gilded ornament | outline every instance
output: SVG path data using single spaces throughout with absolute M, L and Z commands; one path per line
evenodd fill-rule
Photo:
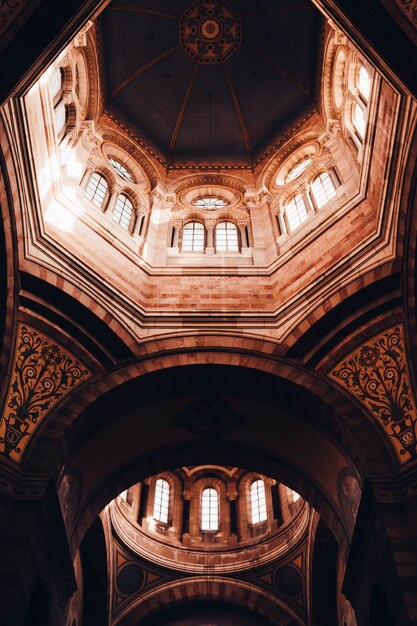
M 402 464 L 417 457 L 417 414 L 415 401 L 411 387 L 405 352 L 405 345 L 402 326 L 398 325 L 381 333 L 365 343 L 340 362 L 328 375 L 364 404 L 379 423 L 389 437 Z

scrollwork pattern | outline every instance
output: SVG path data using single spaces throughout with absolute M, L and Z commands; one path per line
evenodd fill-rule
M 3 414 L 0 424 L 0 453 L 19 463 L 32 434 L 51 409 L 61 398 L 91 375 L 90 371 L 70 352 L 39 331 L 24 324 L 19 324 L 15 357 L 13 367 L 13 373 Z
M 327 375 L 350 392 L 366 406 L 382 426 L 393 444 L 401 464 L 406 462 L 417 456 L 416 436 L 417 432 L 417 415 L 416 406 L 411 387 L 405 353 L 405 347 L 402 326 L 398 325 L 378 335 L 353 352 Z
M 396 0 L 396 2 L 399 7 L 414 26 L 417 27 L 417 0 Z

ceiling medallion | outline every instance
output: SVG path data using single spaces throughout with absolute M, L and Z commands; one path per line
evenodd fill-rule
M 200 63 L 222 63 L 240 46 L 241 34 L 241 24 L 240 17 L 231 9 L 221 2 L 203 0 L 193 3 L 180 19 L 180 45 L 194 60 Z
M 193 402 L 181 413 L 174 416 L 172 421 L 174 425 L 184 427 L 190 431 L 204 439 L 214 439 L 229 432 L 238 426 L 244 426 L 247 422 L 246 417 L 239 413 L 235 412 L 233 408 L 214 394 L 203 394 L 199 399 Z

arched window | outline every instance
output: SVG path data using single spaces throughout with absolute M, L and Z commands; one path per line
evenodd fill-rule
M 62 138 L 66 127 L 66 121 L 67 113 L 65 104 L 64 100 L 60 100 L 54 109 L 54 115 L 55 129 L 58 139 Z
M 239 251 L 238 234 L 236 225 L 230 222 L 222 222 L 217 224 L 215 230 L 215 238 L 216 252 L 233 251 Z
M 182 245 L 182 251 L 204 251 L 205 237 L 204 225 L 199 222 L 190 222 L 185 225 L 183 230 Z
M 360 93 L 366 102 L 368 102 L 371 90 L 372 83 L 371 78 L 365 66 L 361 65 L 358 72 L 357 77 L 357 87 Z
M 169 484 L 166 480 L 162 479 L 157 479 L 155 486 L 155 492 L 153 514 L 153 518 L 156 520 L 164 523 L 168 523 L 169 510 L 169 506 L 170 488 Z
M 297 193 L 286 205 L 286 214 L 290 230 L 294 230 L 296 228 L 307 219 L 308 215 L 306 206 L 302 195 Z
M 364 108 L 358 103 L 354 103 L 352 111 L 352 121 L 355 128 L 361 139 L 363 140 L 365 136 L 366 126 L 366 121 Z
M 217 491 L 213 488 L 207 488 L 203 490 L 201 497 L 201 529 L 207 531 L 217 531 L 219 527 L 218 495 Z
M 63 70 L 59 67 L 54 67 L 49 82 L 50 95 L 52 102 L 56 102 L 61 94 L 63 81 Z
M 119 194 L 114 208 L 113 214 L 113 218 L 123 229 L 129 230 L 130 225 L 133 212 L 133 206 L 131 202 L 127 196 L 123 194 Z
M 321 172 L 313 181 L 311 187 L 315 202 L 318 208 L 320 208 L 326 204 L 330 199 L 336 196 L 335 186 L 331 177 L 328 172 Z
M 251 483 L 250 490 L 250 495 L 251 515 L 252 523 L 254 524 L 267 520 L 267 515 L 265 493 L 265 488 L 263 480 L 258 479 Z
M 94 171 L 90 176 L 86 189 L 85 196 L 90 200 L 97 206 L 101 208 L 103 205 L 106 195 L 108 187 L 108 184 L 105 178 L 100 174 Z

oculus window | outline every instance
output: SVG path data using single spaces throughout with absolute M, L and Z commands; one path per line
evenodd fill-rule
M 219 208 L 223 208 L 227 206 L 227 201 L 220 197 L 214 196 L 209 196 L 205 197 L 199 198 L 193 201 L 194 206 L 207 210 L 214 210 Z
M 312 161 L 312 157 L 307 157 L 297 162 L 289 171 L 285 179 L 285 183 L 291 182 L 303 174 L 306 169 L 311 165 Z
M 133 182 L 133 177 L 125 166 L 117 160 L 112 157 L 109 157 L 109 161 L 113 167 L 118 173 L 122 178 L 130 182 Z

